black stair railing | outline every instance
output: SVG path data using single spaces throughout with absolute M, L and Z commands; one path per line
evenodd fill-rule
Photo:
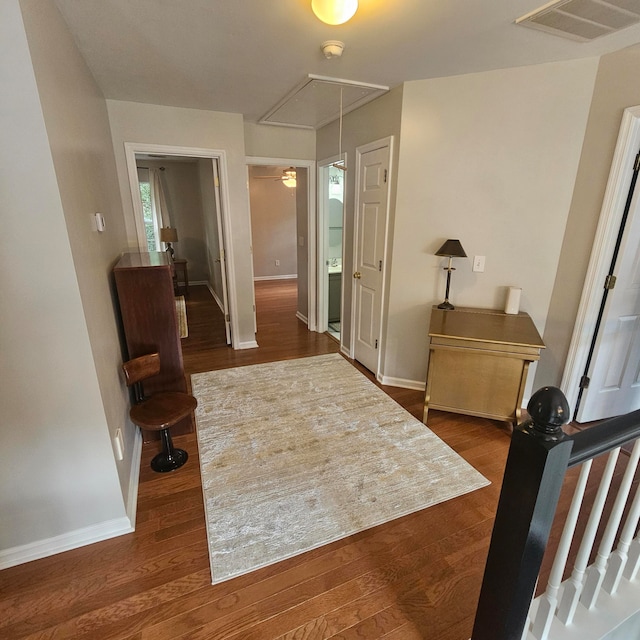
M 569 406 L 563 393 L 555 387 L 544 387 L 533 395 L 527 407 L 530 418 L 514 430 L 508 456 L 471 640 L 521 640 L 565 475 L 568 468 L 623 445 L 640 437 L 640 410 L 607 421 L 571 436 L 565 434 L 561 427 L 569 421 Z

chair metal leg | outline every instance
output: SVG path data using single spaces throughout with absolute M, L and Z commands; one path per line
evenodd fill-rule
M 161 436 L 163 450 L 152 459 L 151 464 L 151 468 L 157 472 L 168 472 L 177 469 L 185 464 L 188 458 L 188 453 L 182 449 L 174 448 L 168 428 L 160 431 L 160 438 Z

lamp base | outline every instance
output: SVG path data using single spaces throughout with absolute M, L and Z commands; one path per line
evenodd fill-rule
M 454 310 L 456 308 L 447 300 L 438 305 L 438 309 L 450 310 Z

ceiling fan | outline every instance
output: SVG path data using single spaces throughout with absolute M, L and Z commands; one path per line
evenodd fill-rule
M 276 176 L 253 176 L 257 179 L 270 179 L 278 181 L 282 181 L 284 185 L 291 188 L 295 187 L 297 183 L 296 176 L 296 170 L 294 167 L 290 167 L 287 169 L 283 170 L 282 175 Z

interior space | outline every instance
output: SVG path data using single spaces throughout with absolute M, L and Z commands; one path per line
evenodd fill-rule
M 639 521 L 640 401 L 640 85 L 640 3 L 635 0 L 514 0 L 510 3 L 325 0 L 155 2 L 151 0 L 1 0 L 0 5 L 0 208 L 3 219 L 0 352 L 2 422 L 0 524 L 0 637 L 8 639 L 193 640 L 383 639 L 388 640 L 564 640 L 578 623 L 602 640 L 638 638 Z M 537 447 L 516 472 L 508 460 L 531 433 Z M 243 546 L 248 568 L 215 577 Z M 511 631 L 495 636 L 491 620 L 515 620 Z M 606 631 L 593 622 L 616 614 L 630 603 Z M 325 535 L 318 507 L 335 515 Z

